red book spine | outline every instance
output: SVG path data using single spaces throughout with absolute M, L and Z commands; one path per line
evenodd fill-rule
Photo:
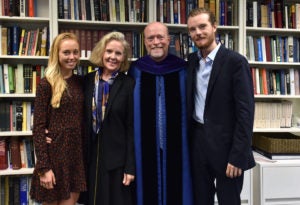
M 7 147 L 6 140 L 4 139 L 0 139 L 0 170 L 6 169 L 8 168 L 7 153 Z
M 185 2 L 187 1 L 180 1 L 180 23 L 182 24 L 186 24 L 187 23 L 186 20 L 186 7 Z
M 280 2 L 278 0 L 275 4 L 275 24 L 276 28 L 283 28 L 283 21 L 282 12 L 283 14 L 282 10 L 282 6 Z
M 271 45 L 271 40 L 269 36 L 264 36 L 265 40 L 266 54 L 266 61 L 271 62 L 272 60 Z
M 21 162 L 21 161 L 20 144 L 18 138 L 11 138 L 10 146 L 10 150 L 11 158 L 12 169 L 20 169 L 22 167 Z
M 30 17 L 34 17 L 35 15 L 34 9 L 35 11 L 34 4 L 34 0 L 28 0 L 28 16 Z

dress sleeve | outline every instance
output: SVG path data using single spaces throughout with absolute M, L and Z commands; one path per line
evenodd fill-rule
M 50 107 L 51 93 L 51 86 L 45 79 L 38 84 L 35 100 L 34 103 L 34 111 L 33 134 L 33 138 L 36 157 L 37 161 L 36 160 L 35 171 L 36 171 L 41 174 L 50 169 L 50 161 L 48 153 L 48 147 L 47 147 L 45 130 L 47 129 L 48 122 L 49 122 L 51 106 Z

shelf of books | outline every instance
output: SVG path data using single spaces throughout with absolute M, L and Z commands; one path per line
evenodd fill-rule
M 248 58 L 251 69 L 253 81 L 253 87 L 255 95 L 255 112 L 253 146 L 257 165 L 253 171 L 253 204 L 298 204 L 300 200 L 298 190 L 299 186 L 293 183 L 300 167 L 300 154 L 300 93 L 299 89 L 300 81 L 299 75 L 300 69 L 300 55 L 299 51 L 300 37 L 300 1 L 289 1 L 279 0 L 269 1 L 247 0 L 244 5 L 245 35 L 243 39 L 244 54 Z
M 130 43 L 132 52 L 131 55 L 133 59 L 135 59 L 144 55 L 144 49 L 142 36 L 141 34 L 143 29 L 146 25 L 150 18 L 153 1 L 144 0 L 138 1 L 86 1 L 86 4 L 82 5 L 75 0 L 71 0 L 69 5 L 64 5 L 64 0 L 52 1 L 53 8 L 57 8 L 58 12 L 57 13 L 57 24 L 52 27 L 55 33 L 68 32 L 74 32 L 78 37 L 80 42 L 81 54 L 81 58 L 86 61 L 89 57 L 93 46 L 100 40 L 103 35 L 110 31 L 116 30 L 124 33 L 128 42 Z
M 253 81 L 253 85 L 256 101 L 255 108 L 256 106 L 254 130 L 259 129 L 266 129 L 266 132 L 300 132 L 295 119 L 299 117 L 299 97 L 300 93 L 299 88 L 299 77 L 300 55 L 299 51 L 300 35 L 300 18 L 296 19 L 295 10 L 299 7 L 297 14 L 300 16 L 300 3 L 296 1 L 283 1 L 279 0 L 273 1 L 258 1 L 248 0 L 245 6 L 246 13 L 245 16 L 246 28 L 245 26 L 246 37 L 244 38 L 245 54 L 249 60 Z
M 155 21 L 163 22 L 168 26 L 170 33 L 171 38 L 170 47 L 170 52 L 186 60 L 189 54 L 197 50 L 195 47 L 188 34 L 186 23 L 188 14 L 193 8 L 198 7 L 204 7 L 208 8 L 215 13 L 217 22 L 218 22 L 217 41 L 222 43 L 228 48 L 233 50 L 240 51 L 239 46 L 239 40 L 242 33 L 242 21 L 238 20 L 242 18 L 233 18 L 239 15 L 238 9 L 239 9 L 238 1 L 233 1 L 229 0 L 223 1 L 206 1 L 202 0 L 196 1 L 181 1 L 177 0 L 171 1 L 161 1 L 157 0 L 155 5 L 153 5 L 154 9 L 153 16 Z
M 81 58 L 88 59 L 93 45 L 108 31 L 117 30 L 125 33 L 126 38 L 132 47 L 132 59 L 136 59 L 141 56 L 145 55 L 142 32 L 148 22 L 159 21 L 166 23 L 170 30 L 171 38 L 170 52 L 187 60 L 188 54 L 196 50 L 187 33 L 186 20 L 188 12 L 193 8 L 203 5 L 208 7 L 215 12 L 220 23 L 218 35 L 218 39 L 228 47 L 235 50 L 239 51 L 239 39 L 242 32 L 239 18 L 233 18 L 238 12 L 238 5 L 237 1 L 210 1 L 210 4 L 204 1 L 181 1 L 177 0 L 173 1 L 151 1 L 147 0 L 135 1 L 101 1 L 99 2 L 91 1 L 83 6 L 78 4 L 78 1 L 71 0 L 69 5 L 64 5 L 64 0 L 53 1 L 53 8 L 57 8 L 57 24 L 52 26 L 55 33 L 60 33 L 66 30 L 77 34 L 81 43 Z
M 15 203 L 11 201 L 15 195 L 15 200 L 18 193 L 25 196 L 27 201 L 28 192 L 30 184 L 30 176 L 33 172 L 35 160 L 32 136 L 33 112 L 33 103 L 35 95 L 36 87 L 43 75 L 44 69 L 47 64 L 49 47 L 52 36 L 51 30 L 52 22 L 51 1 L 47 0 L 2 0 L 0 3 L 0 66 L 0 184 L 1 188 L 0 199 L 0 204 L 5 204 L 4 199 L 8 203 Z M 13 193 L 10 187 L 13 187 L 21 191 Z

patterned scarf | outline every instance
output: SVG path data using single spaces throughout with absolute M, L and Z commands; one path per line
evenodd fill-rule
M 110 88 L 118 74 L 118 71 L 114 72 L 107 82 L 102 79 L 102 69 L 98 68 L 98 70 L 95 75 L 95 83 L 93 96 L 92 105 L 92 109 L 93 129 L 94 133 L 98 133 L 101 127 L 102 122 L 104 118 L 107 104 L 109 96 Z

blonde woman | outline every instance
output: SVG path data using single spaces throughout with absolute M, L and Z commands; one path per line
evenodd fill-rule
M 79 43 L 77 37 L 71 33 L 62 33 L 55 38 L 51 47 L 48 66 L 45 72 L 45 78 L 43 78 L 37 88 L 36 96 L 34 104 L 34 118 L 33 137 L 37 160 L 33 175 L 30 194 L 32 199 L 45 205 L 75 205 L 79 197 L 79 193 L 86 190 L 86 183 L 83 156 L 83 106 L 84 100 L 81 77 L 73 75 L 73 70 L 79 62 L 80 54 Z M 52 143 L 47 143 L 46 137 L 50 139 Z M 48 130 L 48 134 L 45 134 L 45 130 Z
M 135 173 L 135 164 L 133 134 L 133 96 L 134 80 L 125 74 L 129 66 L 128 58 L 129 50 L 129 46 L 125 39 L 123 34 L 119 32 L 112 32 L 105 35 L 95 46 L 91 55 L 90 60 L 94 65 L 98 67 L 96 71 L 87 75 L 85 81 L 85 121 L 88 125 L 86 131 L 88 140 L 88 200 L 87 205 L 133 205 L 132 194 L 133 189 L 132 184 Z

